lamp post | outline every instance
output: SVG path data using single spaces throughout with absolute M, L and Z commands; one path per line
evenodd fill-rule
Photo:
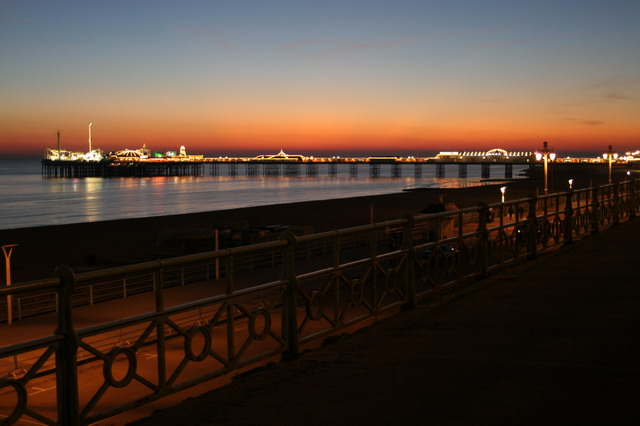
M 544 141 L 543 146 L 542 152 L 536 152 L 535 155 L 537 161 L 544 160 L 544 194 L 546 195 L 548 192 L 548 161 L 552 161 L 556 158 L 556 154 L 548 149 L 548 142 Z
M 614 160 L 617 160 L 618 156 L 618 154 L 613 152 L 612 149 L 612 145 L 609 145 L 608 150 L 608 152 L 604 153 L 603 154 L 603 158 L 604 160 L 608 160 L 608 172 L 609 170 L 608 181 L 610 185 L 612 182 L 612 164 Z
M 505 192 L 507 188 L 506 186 L 500 188 L 501 194 L 501 202 L 504 203 L 505 201 Z
M 13 249 L 19 244 L 9 244 L 1 246 L 5 258 L 6 278 L 6 285 L 7 287 L 11 285 L 11 269 L 10 260 Z M 7 297 L 7 321 L 10 326 L 12 323 L 12 295 L 8 294 Z
M 568 181 L 569 187 L 569 189 L 572 189 L 573 179 L 569 179 Z

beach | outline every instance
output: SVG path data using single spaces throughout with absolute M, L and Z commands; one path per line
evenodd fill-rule
M 214 232 L 218 230 L 220 248 L 253 242 L 252 234 L 277 233 L 284 229 L 290 229 L 300 235 L 350 227 L 400 218 L 407 213 L 418 214 L 431 203 L 437 203 L 441 199 L 460 208 L 474 206 L 480 202 L 495 203 L 500 202 L 500 186 L 507 186 L 506 199 L 513 200 L 535 195 L 541 184 L 541 177 L 538 172 L 532 179 L 519 179 L 499 184 L 465 188 L 430 189 L 360 197 L 273 205 L 187 214 L 1 230 L 0 244 L 18 244 L 11 257 L 12 282 L 16 283 L 51 277 L 56 266 L 63 264 L 69 265 L 77 272 L 100 269 L 206 251 L 214 249 Z M 560 191 L 567 190 L 567 176 L 582 175 L 573 188 L 586 187 L 589 183 L 602 184 L 607 182 L 607 169 L 602 166 L 578 169 L 558 167 L 551 178 L 553 187 Z M 243 241 L 229 239 L 230 231 L 243 232 Z M 622 170 L 616 172 L 619 180 L 625 178 Z

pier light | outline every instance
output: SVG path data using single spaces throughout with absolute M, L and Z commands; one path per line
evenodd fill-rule
M 569 187 L 569 189 L 572 189 L 573 179 L 569 179 L 568 181 Z
M 616 160 L 618 159 L 618 154 L 612 151 L 612 145 L 609 145 L 608 150 L 608 152 L 604 153 L 603 154 L 603 158 L 604 160 L 608 160 L 609 180 L 609 184 L 613 183 L 612 182 L 612 163 Z
M 544 160 L 544 194 L 548 193 L 548 161 L 554 161 L 556 157 L 556 154 L 548 149 L 548 142 L 544 140 L 542 152 L 536 152 L 535 157 L 537 161 Z
M 504 186 L 500 188 L 501 194 L 501 202 L 504 203 L 505 201 L 505 193 L 507 188 L 508 187 Z

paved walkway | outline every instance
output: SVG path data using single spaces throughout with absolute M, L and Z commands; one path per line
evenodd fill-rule
M 135 423 L 139 425 L 340 425 L 344 424 L 499 425 L 640 425 L 640 219 L 634 220 L 477 283 L 454 296 L 403 313 L 303 355 L 300 359 L 283 363 L 237 378 L 225 387 L 191 399 Z

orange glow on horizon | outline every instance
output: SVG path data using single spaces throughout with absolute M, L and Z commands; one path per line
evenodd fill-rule
M 639 149 L 640 131 L 622 118 L 619 123 L 576 123 L 569 120 L 543 120 L 533 123 L 517 118 L 507 122 L 480 118 L 466 121 L 463 125 L 452 120 L 434 124 L 424 123 L 414 117 L 376 122 L 352 117 L 323 119 L 303 117 L 287 122 L 273 118 L 258 120 L 230 120 L 222 124 L 215 121 L 200 123 L 193 121 L 184 122 L 177 116 L 160 124 L 154 120 L 130 120 L 117 123 L 93 120 L 92 134 L 94 147 L 109 151 L 140 148 L 144 143 L 153 151 L 177 150 L 181 145 L 186 146 L 189 153 L 221 154 L 246 153 L 261 154 L 274 153 L 282 149 L 290 153 L 303 153 L 309 155 L 331 152 L 361 152 L 373 155 L 378 153 L 413 152 L 417 155 L 442 151 L 486 150 L 494 148 L 535 151 L 547 139 L 557 152 L 600 151 L 611 143 L 619 151 Z M 23 123 L 7 125 L 6 130 L 0 137 L 0 151 L 4 154 L 26 154 L 41 155 L 44 149 L 57 146 L 56 127 L 50 122 L 25 125 L 26 130 L 16 128 Z M 67 121 L 61 128 L 61 144 L 64 149 L 84 151 L 88 149 L 88 133 L 85 127 Z

